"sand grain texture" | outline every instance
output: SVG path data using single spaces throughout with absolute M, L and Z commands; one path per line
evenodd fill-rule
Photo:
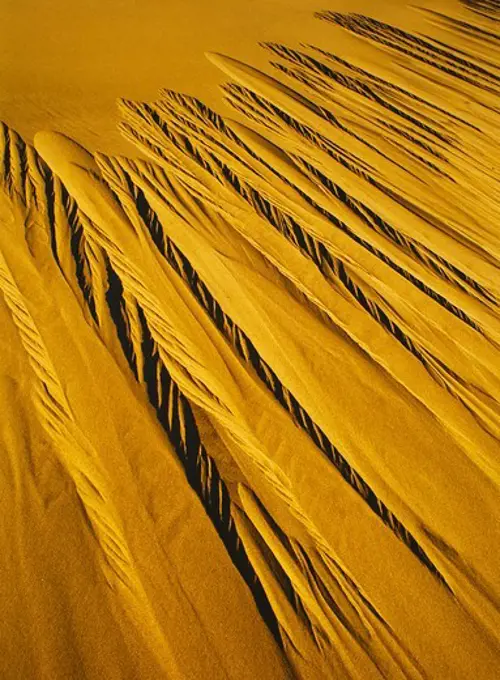
M 247 61 L 225 51 L 205 50 L 214 79 L 208 85 L 220 94 L 206 99 L 164 88 L 153 102 L 124 97 L 118 102 L 123 146 L 101 134 L 110 121 L 98 123 L 99 151 L 89 142 L 86 113 L 74 118 L 75 135 L 68 136 L 68 124 L 42 126 L 32 141 L 29 115 L 19 116 L 25 138 L 4 122 L 0 136 L 1 676 L 6 678 L 324 678 L 407 680 L 496 679 L 500 670 L 500 7 L 494 0 L 402 7 L 377 12 L 345 3 L 313 13 L 314 8 L 296 2 L 288 19 L 290 44 L 269 40 L 270 26 L 259 36 L 258 57 Z M 303 40 L 291 16 L 308 13 Z

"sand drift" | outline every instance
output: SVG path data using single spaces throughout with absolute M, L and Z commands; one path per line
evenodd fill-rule
M 365 16 L 324 11 L 316 16 L 372 45 L 378 59 L 350 61 L 313 45 L 265 44 L 273 76 L 223 54 L 206 55 L 226 76 L 227 115 L 220 115 L 192 97 L 165 90 L 154 103 L 120 101 L 121 131 L 143 154 L 142 160 L 93 154 L 58 132 L 39 132 L 32 147 L 4 124 L 0 138 L 0 254 L 2 509 L 2 678 L 210 678 L 481 679 L 497 677 L 500 661 L 499 483 L 500 479 L 500 240 L 500 50 L 498 2 L 467 2 L 467 18 L 425 10 L 429 32 L 417 35 Z

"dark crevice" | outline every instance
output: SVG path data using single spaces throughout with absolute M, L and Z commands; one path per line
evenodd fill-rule
M 139 306 L 139 316 L 142 334 L 142 352 L 144 380 L 150 403 L 155 408 L 158 420 L 167 434 L 184 468 L 187 480 L 200 499 L 207 513 L 225 546 L 231 559 L 250 589 L 261 615 L 278 643 L 282 644 L 281 637 L 277 620 L 260 581 L 257 577 L 238 534 L 231 512 L 231 502 L 228 490 L 219 472 L 215 461 L 207 452 L 201 441 L 195 418 L 189 403 L 161 361 L 154 341 L 151 335 L 143 310 Z
M 277 620 L 263 588 L 249 560 L 238 534 L 231 512 L 231 500 L 226 486 L 220 475 L 215 461 L 207 452 L 201 441 L 195 418 L 189 403 L 161 361 L 156 345 L 152 337 L 142 308 L 138 305 L 138 312 L 141 328 L 141 357 L 136 357 L 131 342 L 121 281 L 105 256 L 108 284 L 106 298 L 124 354 L 134 375 L 139 378 L 138 361 L 142 361 L 143 379 L 148 398 L 155 410 L 159 422 L 165 431 L 184 468 L 187 480 L 200 499 L 207 513 L 225 546 L 231 559 L 250 589 L 260 613 L 280 647 L 282 642 Z M 150 216 L 152 212 L 143 196 L 139 200 L 143 214 Z M 147 224 L 151 226 L 151 233 L 160 234 L 161 226 L 149 220 Z M 157 245 L 163 250 L 163 240 L 156 238 Z
M 4 142 L 3 161 L 3 175 L 4 181 L 7 186 L 10 189 L 12 185 L 11 166 L 11 133 L 9 127 L 4 123 L 1 124 Z
M 256 348 L 248 337 L 224 312 L 188 260 L 168 237 L 165 237 L 165 247 L 161 251 L 171 266 L 189 286 L 196 299 L 217 327 L 235 349 L 243 361 L 252 368 L 264 384 L 272 393 L 284 409 L 292 415 L 294 422 L 309 435 L 315 444 L 335 466 L 342 476 L 365 501 L 374 512 L 433 574 L 439 580 L 447 587 L 443 577 L 436 568 L 413 536 L 376 495 L 362 478 L 349 464 L 320 428 L 316 425 L 294 396 L 281 382 L 273 370 L 260 356 Z M 152 229 L 162 229 L 153 210 L 149 208 L 147 214 L 158 222 Z M 153 393 L 150 398 L 155 398 Z
M 316 13 L 315 17 L 331 22 L 373 42 L 383 45 L 443 72 L 468 84 L 494 94 L 498 94 L 499 90 L 483 82 L 478 81 L 486 72 L 489 78 L 497 80 L 496 76 L 481 68 L 444 50 L 440 50 L 431 44 L 398 28 L 363 15 L 355 14 L 345 14 L 337 12 L 326 11 Z M 443 57 L 447 55 L 452 64 L 447 64 L 437 60 L 436 56 Z M 424 45 L 435 56 L 432 59 L 430 55 L 425 55 L 423 49 Z M 475 79 L 469 71 L 475 71 Z

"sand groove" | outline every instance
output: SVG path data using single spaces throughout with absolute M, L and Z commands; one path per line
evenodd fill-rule
M 0 312 L 8 337 L 17 338 L 22 378 L 16 387 L 33 409 L 36 430 L 50 461 L 75 495 L 78 526 L 98 576 L 94 596 L 106 629 L 119 631 L 109 644 L 121 649 L 141 677 L 209 678 L 494 678 L 500 646 L 500 580 L 497 566 L 500 427 L 500 299 L 499 104 L 498 2 L 470 0 L 450 14 L 417 7 L 429 30 L 417 34 L 364 15 L 322 10 L 315 17 L 371 47 L 374 58 L 349 59 L 314 45 L 261 44 L 271 61 L 266 72 L 224 54 L 206 55 L 230 80 L 222 86 L 227 116 L 191 96 L 163 89 L 155 102 L 120 101 L 121 131 L 144 155 L 135 159 L 91 153 L 56 131 L 37 134 L 34 148 L 3 123 L 0 130 Z M 87 649 L 80 660 L 91 677 L 106 677 L 106 661 L 92 663 Z M 64 651 L 65 673 L 74 673 L 75 657 Z M 46 647 L 53 656 L 59 648 L 55 634 Z

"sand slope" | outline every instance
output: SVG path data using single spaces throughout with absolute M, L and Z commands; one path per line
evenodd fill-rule
M 2 530 L 3 677 L 296 678 L 496 678 L 500 667 L 499 474 L 500 407 L 499 145 L 498 138 L 500 71 L 497 3 L 484 0 L 441 11 L 413 8 L 426 31 L 413 31 L 357 12 L 317 11 L 317 24 L 361 45 L 356 57 L 312 44 L 262 43 L 269 69 L 211 51 L 205 56 L 226 79 L 221 89 L 228 107 L 222 115 L 197 98 L 164 89 L 155 102 L 120 101 L 120 133 L 138 149 L 135 158 L 91 152 L 60 132 L 38 132 L 32 146 L 5 124 L 0 139 L 0 274 L 2 443 Z

